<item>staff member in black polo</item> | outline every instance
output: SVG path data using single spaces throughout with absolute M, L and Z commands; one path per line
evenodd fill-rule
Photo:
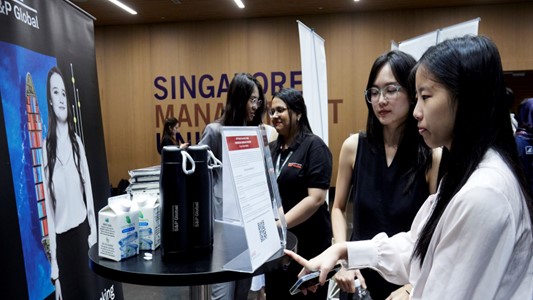
M 279 134 L 278 139 L 270 144 L 277 177 L 277 181 L 287 224 L 288 229 L 298 237 L 298 253 L 304 257 L 313 257 L 319 254 L 331 245 L 332 233 L 330 217 L 325 200 L 330 183 L 332 171 L 332 155 L 326 144 L 317 136 L 313 134 L 308 120 L 306 106 L 301 92 L 294 89 L 283 89 L 274 95 L 269 112 L 273 125 Z M 266 294 L 269 299 L 285 299 L 290 297 L 289 289 L 296 280 L 301 268 L 298 264 L 290 264 L 287 270 L 281 270 L 266 274 Z M 327 285 L 318 289 L 316 294 L 310 293 L 304 299 L 326 299 Z M 290 298 L 295 299 L 304 295 L 298 294 Z

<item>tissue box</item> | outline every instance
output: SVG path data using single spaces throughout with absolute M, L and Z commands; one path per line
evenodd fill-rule
M 139 244 L 138 221 L 139 212 L 127 194 L 109 198 L 108 205 L 99 211 L 98 228 L 98 244 L 99 256 L 113 260 L 118 261 L 131 256 L 139 254 Z
M 133 202 L 138 209 L 139 214 L 138 218 L 139 222 L 138 228 L 139 238 L 139 244 L 140 250 L 154 250 L 161 245 L 161 207 L 158 193 L 141 193 L 133 195 Z

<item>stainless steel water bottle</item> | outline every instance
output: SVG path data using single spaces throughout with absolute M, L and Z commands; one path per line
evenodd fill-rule
M 211 252 L 213 247 L 213 223 L 212 192 L 212 172 L 209 166 L 209 146 L 205 145 L 195 145 L 187 148 L 187 152 L 191 155 L 195 163 L 195 172 L 188 176 L 186 180 L 187 184 L 187 196 L 189 208 L 189 220 L 191 227 L 190 233 L 192 250 L 195 255 L 200 255 Z
M 162 148 L 161 161 L 160 190 L 160 196 L 162 209 L 161 222 L 161 246 L 163 259 L 172 259 L 185 258 L 190 250 L 189 239 L 188 218 L 187 214 L 188 208 L 186 186 L 186 177 L 189 172 L 187 169 L 187 159 L 193 164 L 195 164 L 185 150 L 181 149 L 177 146 L 166 146 Z

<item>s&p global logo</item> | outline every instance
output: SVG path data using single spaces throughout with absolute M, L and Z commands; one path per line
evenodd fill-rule
M 34 28 L 39 29 L 38 11 L 27 4 L 22 0 L 0 0 L 0 18 L 2 14 L 8 17 L 13 17 L 17 20 L 29 26 Z

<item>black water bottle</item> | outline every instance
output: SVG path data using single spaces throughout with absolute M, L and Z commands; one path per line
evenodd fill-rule
M 205 145 L 195 145 L 187 148 L 187 151 L 195 162 L 195 171 L 187 177 L 187 196 L 189 208 L 189 215 L 191 244 L 192 252 L 196 255 L 202 255 L 211 252 L 213 247 L 213 225 L 212 190 L 212 171 L 209 166 L 209 146 Z
M 161 246 L 163 259 L 175 259 L 185 257 L 190 248 L 187 212 L 186 175 L 184 171 L 184 154 L 185 150 L 181 149 L 177 146 L 166 146 L 162 148 L 161 157 L 160 195 L 162 211 L 161 220 Z

